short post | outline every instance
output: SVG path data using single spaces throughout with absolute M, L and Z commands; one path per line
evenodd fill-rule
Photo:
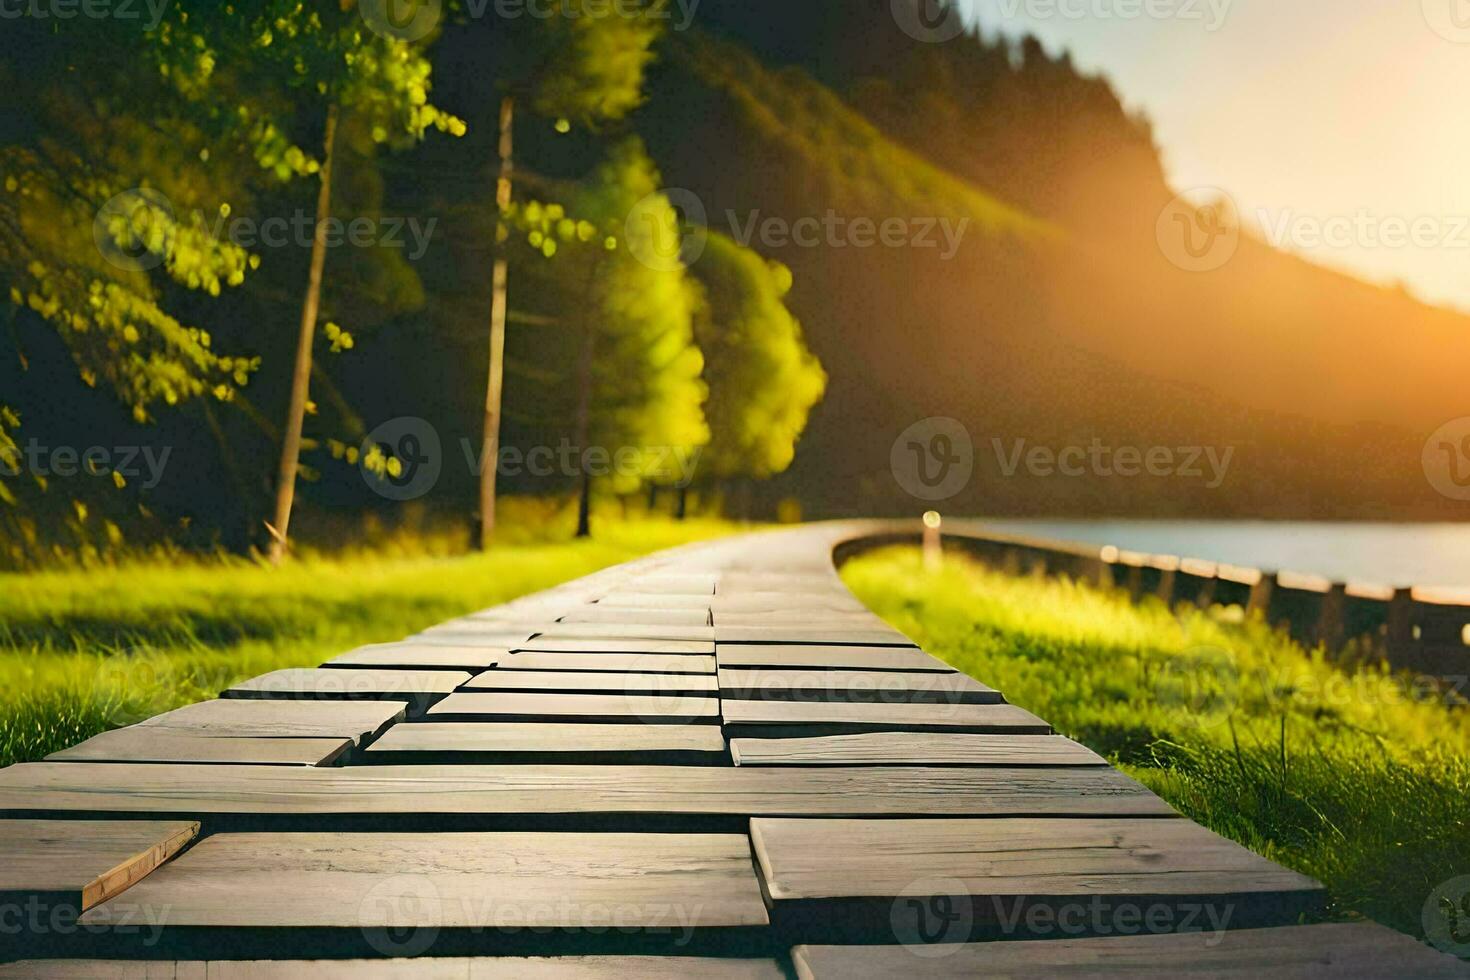
M 1262 572 L 1261 576 L 1251 588 L 1247 609 L 1247 613 L 1257 613 L 1269 621 L 1272 599 L 1278 580 L 1277 574 L 1273 572 Z
M 923 562 L 925 570 L 931 573 L 936 572 L 942 567 L 942 546 L 941 533 L 942 517 L 937 511 L 929 511 L 923 517 Z
M 1330 654 L 1341 649 L 1345 634 L 1347 595 L 1345 583 L 1337 582 L 1332 584 L 1329 590 L 1323 597 L 1315 630 L 1315 638 Z
M 1386 634 L 1386 654 L 1389 664 L 1402 666 L 1414 662 L 1416 639 L 1414 634 L 1416 611 L 1412 588 L 1400 588 L 1395 590 L 1389 605 Z

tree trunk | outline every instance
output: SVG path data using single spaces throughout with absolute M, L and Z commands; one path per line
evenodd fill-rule
M 499 121 L 499 173 L 496 190 L 497 221 L 492 278 L 492 301 L 490 318 L 489 365 L 484 415 L 481 458 L 479 518 L 480 522 L 480 547 L 483 551 L 492 545 L 495 531 L 496 488 L 503 385 L 505 333 L 508 304 L 508 269 L 504 237 L 508 231 L 501 216 L 510 203 L 512 194 L 514 97 L 508 95 L 502 100 Z
M 267 526 L 272 536 L 268 552 L 270 562 L 279 566 L 288 552 L 289 532 L 309 388 L 314 337 L 318 316 L 327 242 L 327 223 L 330 213 L 334 145 L 339 109 L 335 104 L 328 107 L 324 138 L 324 156 L 320 170 L 320 182 L 308 283 L 302 309 L 288 415 L 283 434 L 273 524 Z
M 648 487 L 647 508 L 650 513 L 654 512 L 657 507 L 659 492 L 659 488 L 658 484 L 650 482 Z
M 577 368 L 578 399 L 575 422 L 574 444 L 580 456 L 580 489 L 576 538 L 590 538 L 590 510 L 591 476 L 586 459 L 589 440 L 593 390 L 592 371 L 595 359 L 596 334 L 591 307 L 593 286 L 596 280 L 598 263 L 595 258 L 590 264 L 588 278 L 582 302 L 583 338 Z
M 687 507 L 688 487 L 681 484 L 678 488 L 675 512 L 675 519 L 682 521 L 687 517 Z

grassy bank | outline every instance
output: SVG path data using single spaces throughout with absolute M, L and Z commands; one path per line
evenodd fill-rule
M 0 765 L 32 760 L 96 734 L 189 702 L 209 698 L 239 680 L 286 666 L 312 666 L 359 644 L 393 640 L 443 620 L 533 592 L 652 551 L 729 531 L 732 526 L 715 521 L 638 520 L 602 523 L 594 540 L 513 543 L 482 555 L 444 557 L 368 551 L 309 557 L 278 570 L 234 560 L 128 564 L 100 569 L 0 575 Z
M 952 556 L 938 572 L 925 573 L 916 550 L 896 549 L 863 557 L 844 567 L 844 579 L 866 603 L 932 651 L 1111 759 L 1189 816 L 1264 855 L 1325 882 L 1335 917 L 1360 914 L 1422 937 L 1425 904 L 1435 887 L 1470 871 L 1470 710 L 1445 706 L 1445 695 L 1376 669 L 1346 673 L 1234 609 L 1168 608 L 1156 599 L 1135 607 L 1125 595 L 1058 580 L 1014 579 Z

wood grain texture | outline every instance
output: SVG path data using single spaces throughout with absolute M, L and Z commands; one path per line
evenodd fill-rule
M 715 574 L 695 573 L 665 573 L 636 576 L 627 583 L 626 588 L 648 592 L 658 592 L 670 594 L 699 595 L 711 595 L 716 591 L 720 576 Z
M 652 724 L 718 723 L 720 719 L 719 699 L 699 694 L 675 693 L 653 695 L 641 694 L 566 694 L 507 692 L 467 692 L 450 695 L 428 710 L 428 718 L 547 720 L 552 721 L 566 718 Z
M 1383 980 L 1412 977 L 1424 980 L 1470 979 L 1470 964 L 1443 954 L 1397 932 L 1372 923 L 1348 923 L 1242 930 L 1222 934 L 1196 933 L 968 944 L 947 948 L 944 956 L 919 956 L 904 946 L 798 946 L 792 954 L 800 980 L 885 980 L 896 975 L 934 980 L 941 978 L 1052 980 L 1105 978 L 1163 980 L 1200 977 L 1215 980 Z
M 23 763 L 0 771 L 0 814 L 79 811 L 105 813 L 300 815 L 343 814 L 410 814 L 421 819 L 432 814 L 640 814 L 814 816 L 1174 815 L 1173 809 L 1139 784 L 1112 769 L 728 768 L 637 766 L 396 766 L 336 768 L 59 763 Z
M 601 758 L 614 754 L 633 757 L 677 755 L 723 756 L 726 743 L 717 726 L 704 725 L 565 724 L 469 722 L 450 723 L 426 722 L 395 726 L 365 750 L 368 759 L 391 762 L 394 756 L 406 753 L 449 755 L 585 756 Z
M 770 896 L 776 900 L 871 897 L 890 898 L 908 894 L 914 883 L 936 878 L 960 883 L 970 896 L 1208 896 L 1322 891 L 1320 883 L 1275 864 L 1187 820 L 1082 819 L 910 820 L 804 820 L 759 818 L 752 821 L 751 835 Z
M 470 680 L 471 675 L 465 671 L 415 669 L 343 668 L 290 668 L 274 671 L 239 683 L 228 689 L 223 696 L 233 698 L 371 699 L 413 699 L 423 695 L 448 694 Z
M 530 651 L 535 652 L 609 654 L 697 655 L 712 656 L 715 652 L 715 643 L 703 640 L 652 639 L 597 639 L 560 635 L 538 636 L 515 647 L 512 652 Z
M 1084 746 L 1058 735 L 992 735 L 906 733 L 873 733 L 865 734 L 783 739 L 737 738 L 730 743 L 736 766 L 1105 766 L 1107 761 Z
M 715 676 L 699 674 L 672 674 L 507 670 L 490 670 L 476 676 L 463 686 L 465 691 L 522 691 L 559 693 L 642 694 L 675 693 L 714 695 L 721 690 Z
M 756 701 L 731 699 L 722 701 L 722 713 L 727 734 L 783 736 L 797 737 L 870 732 L 901 731 L 996 733 L 1009 734 L 1051 734 L 1050 726 L 1022 708 L 1007 704 L 906 704 L 798 701 Z
M 829 628 L 807 627 L 792 625 L 713 627 L 714 640 L 722 644 L 804 644 L 827 645 L 834 644 L 883 647 L 913 647 L 913 641 L 901 633 L 887 626 L 864 628 L 840 627 Z
M 190 821 L 0 820 L 0 893 L 12 895 L 45 895 L 82 911 L 121 893 L 166 861 L 197 835 L 200 824 Z
M 898 648 L 878 648 L 823 645 L 756 645 L 720 644 L 715 653 L 720 668 L 824 669 L 954 673 L 953 668 L 916 647 Z
M 751 700 L 811 700 L 864 701 L 899 704 L 928 702 L 993 704 L 1002 702 L 999 692 L 961 673 L 848 671 L 836 669 L 723 668 L 718 671 L 719 687 L 724 697 Z
M 558 623 L 567 624 L 615 624 L 645 625 L 657 627 L 677 626 L 691 626 L 706 627 L 711 625 L 709 610 L 705 608 L 659 609 L 644 607 L 633 609 L 622 609 L 597 605 L 587 605 L 561 617 Z
M 150 762 L 319 766 L 328 765 L 353 746 L 351 738 L 235 738 L 179 733 L 158 727 L 132 726 L 99 734 L 77 745 L 46 756 L 47 761 L 115 762 Z
M 766 925 L 767 916 L 744 835 L 508 833 L 362 834 L 351 833 L 254 833 L 214 835 L 127 892 L 83 916 L 82 923 L 115 921 L 134 910 L 168 908 L 168 926 L 372 928 L 636 928 L 658 930 Z
M 519 651 L 504 659 L 496 666 L 498 670 L 565 671 L 667 674 L 695 674 L 714 675 L 716 670 L 716 658 L 710 655 L 640 653 L 546 653 L 531 651 Z
M 27 961 L 0 966 L 0 979 L 28 980 L 300 980 L 303 976 L 316 980 L 543 980 L 686 980 L 690 977 L 708 977 L 712 980 L 784 980 L 785 974 L 775 960 L 650 956 L 578 956 L 574 957 L 445 957 L 379 960 L 116 961 L 81 960 Z
M 509 653 L 505 647 L 470 645 L 455 645 L 421 642 L 402 642 L 363 646 L 326 662 L 322 667 L 374 668 L 431 670 L 458 670 L 471 672 L 488 669 Z
M 216 737 L 283 737 L 287 738 L 340 737 L 360 741 L 363 737 L 377 733 L 405 716 L 405 705 L 394 701 L 334 702 L 220 699 L 184 706 L 144 720 L 139 726 Z
M 538 641 L 574 639 L 651 641 L 652 640 L 713 642 L 715 638 L 713 626 L 671 626 L 652 624 L 608 623 L 565 623 L 557 622 L 549 625 L 532 640 Z

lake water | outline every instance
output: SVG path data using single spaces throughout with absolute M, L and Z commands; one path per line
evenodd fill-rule
M 1338 581 L 1351 580 L 1394 586 L 1413 585 L 1470 588 L 1470 524 L 1381 524 L 1347 523 L 1039 520 L 988 520 L 984 523 L 1003 531 L 1255 567 L 1273 571 L 1285 570 L 1322 576 Z

